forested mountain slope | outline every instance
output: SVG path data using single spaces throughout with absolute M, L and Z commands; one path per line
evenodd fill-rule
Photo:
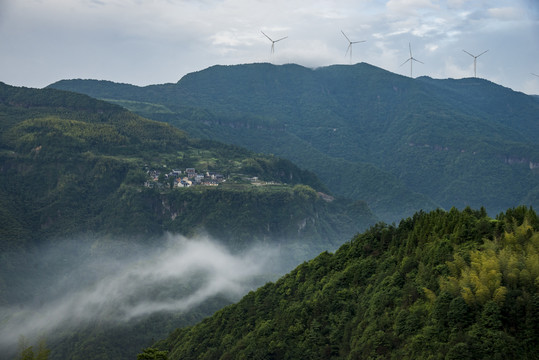
M 50 300 L 63 295 L 72 296 L 70 287 L 55 293 L 56 281 L 70 283 L 80 264 L 93 259 L 99 264 L 99 255 L 116 256 L 110 263 L 121 264 L 121 256 L 142 247 L 149 253 L 165 245 L 166 233 L 179 234 L 199 239 L 201 235 L 210 237 L 233 253 L 245 251 L 258 243 L 281 252 L 282 265 L 289 268 L 300 259 L 310 258 L 324 249 L 335 249 L 347 238 L 377 221 L 364 202 L 335 199 L 313 173 L 299 168 L 290 161 L 273 156 L 257 154 L 239 147 L 190 137 L 180 130 L 168 124 L 145 119 L 121 107 L 80 94 L 52 89 L 33 90 L 0 84 L 0 322 L 0 334 L 6 334 L 6 325 L 38 304 L 38 308 L 45 308 Z M 51 358 L 117 359 L 133 357 L 141 347 L 179 324 L 191 324 L 232 300 L 218 297 L 198 305 L 192 313 L 159 314 L 149 320 L 110 329 L 105 317 L 95 317 L 75 333 L 71 328 L 45 334 L 52 349 Z M 185 172 L 188 167 L 200 172 L 222 175 L 222 182 L 211 186 L 198 185 L 185 188 L 172 188 L 176 177 L 165 176 L 175 168 Z M 45 251 L 65 242 L 75 255 L 62 254 L 43 260 Z M 166 292 L 167 297 L 186 296 L 197 286 L 190 283 Z M 94 276 L 89 287 L 100 280 L 99 266 L 94 265 L 82 278 Z M 4 347 L 5 337 L 0 343 L 3 353 L 9 353 Z M 282 270 L 273 267 L 270 277 Z M 37 311 L 35 322 L 44 314 Z M 59 340 L 51 335 L 63 335 Z
M 90 231 L 135 234 L 163 233 L 164 229 L 190 235 L 199 225 L 207 225 L 210 229 L 235 218 L 237 230 L 248 232 L 255 238 L 272 237 L 272 231 L 276 231 L 275 237 L 287 237 L 287 227 L 306 219 L 294 211 L 304 212 L 312 206 L 314 218 L 318 206 L 322 211 L 339 212 L 338 208 L 352 210 L 353 216 L 362 213 L 366 217 L 358 220 L 359 228 L 375 221 L 365 204 L 322 200 L 315 191 L 327 192 L 326 188 L 312 173 L 298 168 L 289 161 L 271 156 L 262 156 L 234 146 L 190 138 L 183 132 L 166 124 L 144 119 L 119 107 L 81 95 L 50 89 L 41 90 L 18 88 L 2 85 L 0 89 L 0 124 L 2 131 L 0 154 L 2 163 L 0 174 L 2 181 L 1 196 L 7 200 L 2 202 L 4 249 L 12 242 Z M 178 191 L 167 191 L 168 185 L 162 188 L 142 186 L 149 177 L 146 171 L 154 169 L 162 172 L 193 167 L 200 172 L 211 171 L 220 172 L 241 182 L 240 176 L 257 177 L 261 180 L 289 185 L 260 187 L 228 183 L 218 187 L 195 187 Z M 236 242 L 248 240 L 233 231 L 227 232 L 224 227 L 211 234 L 222 236 L 224 240 L 234 238 Z M 250 214 L 233 213 L 242 206 L 247 209 L 251 202 L 256 203 L 258 228 Z M 228 201 L 229 218 L 220 210 L 211 215 L 215 208 L 209 203 Z M 297 220 L 278 223 L 276 214 L 299 215 Z M 296 201 L 310 202 L 309 206 L 303 203 L 294 210 L 291 206 Z M 338 225 L 327 223 L 327 228 L 345 226 L 346 220 Z M 335 236 L 323 232 L 319 237 L 325 239 Z M 319 216 L 326 220 L 332 216 Z M 307 187 L 292 187 L 301 184 Z M 308 220 L 306 231 L 310 229 Z
M 56 83 L 50 87 L 82 92 L 120 104 L 148 117 L 168 122 L 196 136 L 242 145 L 256 151 L 287 157 L 315 172 L 334 194 L 367 201 L 372 210 L 387 222 L 396 221 L 421 209 L 485 206 L 491 214 L 521 204 L 537 206 L 539 194 L 539 121 L 539 104 L 534 97 L 513 91 L 483 79 L 439 80 L 426 77 L 410 79 L 364 63 L 351 66 L 333 66 L 311 69 L 295 65 L 250 64 L 233 66 L 216 66 L 184 76 L 178 83 L 140 87 L 93 80 L 67 80 Z
M 501 214 L 495 219 L 487 217 L 484 209 L 476 211 L 470 209 L 445 211 L 421 212 L 401 221 L 398 226 L 378 225 L 357 236 L 333 254 L 325 252 L 300 266 L 274 283 L 269 283 L 245 296 L 240 302 L 225 308 L 195 326 L 177 330 L 152 349 L 146 349 L 146 354 L 162 351 L 171 359 L 380 359 L 535 359 L 538 352 L 539 324 L 539 219 L 533 210 L 520 206 Z

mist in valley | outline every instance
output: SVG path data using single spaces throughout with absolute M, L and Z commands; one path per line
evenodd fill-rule
M 233 253 L 220 243 L 207 237 L 192 239 L 169 234 L 165 238 L 151 244 L 144 244 L 98 239 L 55 242 L 23 254 L 19 254 L 24 269 L 9 280 L 10 298 L 18 301 L 0 307 L 0 347 L 5 353 L 15 351 L 22 335 L 32 343 L 36 343 L 40 337 L 52 342 L 57 334 L 74 331 L 88 324 L 97 322 L 112 326 L 140 320 L 159 313 L 172 313 L 185 312 L 210 299 L 219 296 L 235 301 L 246 293 L 290 269 L 290 262 L 283 261 L 283 251 L 273 246 L 259 244 L 238 253 Z

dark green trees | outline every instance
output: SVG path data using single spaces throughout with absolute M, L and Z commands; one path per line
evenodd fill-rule
M 534 210 L 523 207 L 509 210 L 495 220 L 487 217 L 484 211 L 464 210 L 421 212 L 395 226 L 377 225 L 341 247 L 335 254 L 323 253 L 280 279 L 248 294 L 238 304 L 229 306 L 198 325 L 177 331 L 156 346 L 169 350 L 169 359 L 225 358 L 312 359 L 375 359 L 382 358 L 403 359 L 533 359 L 538 351 L 539 328 L 537 324 L 539 273 L 539 228 Z

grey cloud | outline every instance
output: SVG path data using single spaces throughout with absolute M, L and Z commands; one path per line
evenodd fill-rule
M 119 256 L 125 247 L 108 246 L 103 248 L 117 254 L 109 256 L 107 250 L 89 257 L 87 244 L 84 251 L 72 244 L 67 243 L 40 251 L 43 257 L 40 262 L 56 265 L 56 275 L 51 278 L 34 279 L 32 287 L 42 281 L 41 287 L 50 289 L 46 294 L 34 288 L 34 300 L 16 307 L 0 308 L 0 348 L 14 346 L 21 335 L 32 339 L 43 334 L 53 335 L 54 330 L 76 327 L 87 322 L 96 320 L 113 323 L 124 322 L 158 312 L 185 311 L 216 295 L 224 295 L 236 299 L 254 286 L 255 279 L 276 269 L 276 251 L 266 247 L 256 246 L 240 254 L 233 254 L 216 242 L 205 238 L 189 239 L 177 236 L 170 236 L 165 247 L 155 251 L 144 247 L 129 255 Z

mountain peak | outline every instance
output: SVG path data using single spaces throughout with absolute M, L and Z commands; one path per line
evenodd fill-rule
M 408 215 L 419 208 L 484 206 L 492 213 L 521 204 L 538 205 L 539 178 L 535 174 L 536 170 L 524 167 L 525 161 L 506 161 L 506 159 L 526 159 L 533 164 L 539 163 L 539 125 L 537 118 L 539 103 L 534 98 L 483 79 L 435 79 L 423 76 L 414 79 L 393 73 L 367 63 L 348 65 L 332 65 L 313 69 L 295 64 L 275 65 L 268 62 L 236 65 L 219 65 L 184 76 L 177 84 L 128 89 L 111 87 L 107 91 L 79 88 L 93 96 L 122 101 L 125 106 L 144 110 L 141 114 L 175 124 L 194 134 L 243 146 L 255 151 L 276 154 L 302 164 L 317 174 L 336 195 L 365 200 L 382 219 L 391 222 Z M 153 113 L 142 103 L 137 107 L 128 101 L 137 101 L 166 107 L 172 114 Z M 491 190 L 485 191 L 482 184 L 489 184 Z

